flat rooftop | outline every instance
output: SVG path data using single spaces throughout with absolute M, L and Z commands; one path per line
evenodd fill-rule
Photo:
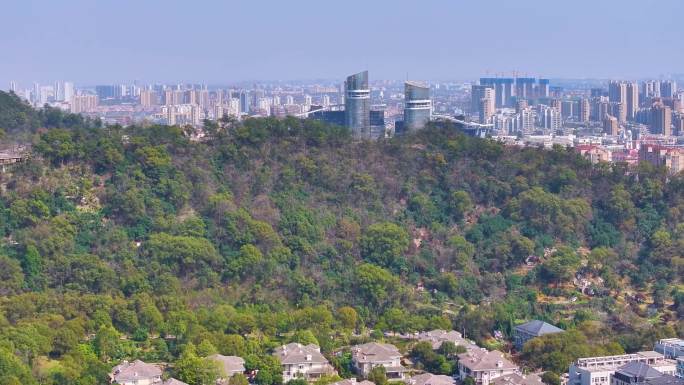
M 658 341 L 658 344 L 663 345 L 670 346 L 674 346 L 684 348 L 684 340 L 679 338 L 670 338 L 666 339 L 662 339 Z

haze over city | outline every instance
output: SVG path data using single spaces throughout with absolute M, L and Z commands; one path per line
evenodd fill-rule
M 541 0 L 505 1 L 367 1 L 355 0 L 332 2 L 305 0 L 291 2 L 281 1 L 94 1 L 82 0 L 50 1 L 28 0 L 3 3 L 3 22 L 0 26 L 0 45 L 7 60 L 0 61 L 0 85 L 13 80 L 23 84 L 69 79 L 80 85 L 133 81 L 156 82 L 197 82 L 220 84 L 259 80 L 334 79 L 345 73 L 366 69 L 381 79 L 464 80 L 483 75 L 517 71 L 521 74 L 559 78 L 657 78 L 676 73 L 684 60 L 682 19 L 684 3 L 677 0 L 653 1 L 580 1 L 557 3 Z

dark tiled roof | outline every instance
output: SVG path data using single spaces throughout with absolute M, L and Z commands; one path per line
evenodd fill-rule
M 517 326 L 516 325 L 515 329 L 537 336 L 542 336 L 540 335 L 562 332 L 563 330 L 554 326 L 543 321 L 537 320 L 533 320 Z
M 351 349 L 354 361 L 359 362 L 383 362 L 390 361 L 401 358 L 401 354 L 397 348 L 393 345 L 383 343 L 372 342 L 354 346 Z
M 535 374 L 522 375 L 515 373 L 495 378 L 491 382 L 491 384 L 496 385 L 544 385 L 539 376 Z
M 140 360 L 136 360 L 132 362 L 124 362 L 114 368 L 111 376 L 115 382 L 128 382 L 136 380 L 147 380 L 156 378 L 161 376 L 162 370 L 156 365 L 152 364 L 148 364 Z
M 679 378 L 674 376 L 668 375 L 663 375 L 656 378 L 649 379 L 645 381 L 640 383 L 644 385 L 684 385 L 684 378 Z
M 327 359 L 320 353 L 319 347 L 313 344 L 305 345 L 307 346 L 297 343 L 291 343 L 275 349 L 274 354 L 276 356 L 280 359 L 281 364 L 289 364 L 312 363 L 324 364 L 328 363 Z
M 617 373 L 619 373 L 629 377 L 635 377 L 639 379 L 648 379 L 655 378 L 663 376 L 663 374 L 649 365 L 643 362 L 631 362 L 617 369 Z
M 453 377 L 444 375 L 437 375 L 429 373 L 425 373 L 412 377 L 405 382 L 409 385 L 454 385 L 455 381 Z

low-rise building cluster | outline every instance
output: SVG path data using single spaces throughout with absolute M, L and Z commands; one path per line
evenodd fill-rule
M 466 350 L 456 356 L 459 362 L 454 376 L 440 375 L 410 369 L 404 365 L 403 355 L 395 345 L 377 342 L 370 342 L 351 347 L 352 366 L 358 378 L 344 379 L 336 382 L 331 385 L 374 385 L 367 379 L 375 367 L 383 367 L 388 380 L 402 382 L 406 385 L 455 385 L 469 378 L 477 385 L 543 385 L 541 373 L 525 373 L 501 351 L 483 349 L 454 330 L 433 330 L 399 337 L 429 343 L 435 351 L 447 341 Z M 684 385 L 684 340 L 675 338 L 658 340 L 653 350 L 621 355 L 579 358 L 570 365 L 565 385 Z M 310 344 L 290 343 L 274 349 L 273 354 L 281 362 L 283 383 L 300 378 L 312 383 L 324 376 L 331 376 L 339 374 L 316 345 Z M 174 379 L 163 380 L 163 365 L 150 364 L 137 360 L 131 362 L 125 361 L 114 368 L 110 375 L 110 383 L 122 385 L 183 385 L 181 381 Z M 540 320 L 533 320 L 514 327 L 511 340 L 516 350 L 521 351 L 528 341 L 545 335 L 564 332 L 563 330 Z M 245 363 L 244 358 L 215 354 L 206 358 L 217 363 L 220 370 L 220 377 L 216 385 L 227 385 L 232 376 L 245 373 Z

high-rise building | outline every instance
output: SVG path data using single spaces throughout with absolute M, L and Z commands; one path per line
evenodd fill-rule
M 372 107 L 369 113 L 370 131 L 369 138 L 373 139 L 384 138 L 386 133 L 385 126 L 385 112 L 384 105 L 380 105 Z
M 405 96 L 404 119 L 405 130 L 410 132 L 422 129 L 430 120 L 432 108 L 432 103 L 430 99 L 430 90 L 428 86 L 415 82 L 407 81 L 405 84 Z
M 140 103 L 142 107 L 147 108 L 157 104 L 156 95 L 155 91 L 149 90 L 142 90 L 141 89 L 139 99 L 140 97 Z
M 479 84 L 493 87 L 495 90 L 495 98 L 496 96 L 495 107 L 498 108 L 507 107 L 511 107 L 513 102 L 513 92 L 514 78 L 481 78 Z
M 619 123 L 625 123 L 627 119 L 627 113 L 626 104 L 621 102 L 610 102 L 608 110 L 608 114 L 614 117 L 616 117 Z
M 240 114 L 241 102 L 239 98 L 230 98 L 228 101 L 228 112 L 230 115 L 239 116 Z
M 491 119 L 495 114 L 494 103 L 492 96 L 485 96 L 480 100 L 479 109 L 478 107 L 479 113 L 479 122 L 482 124 L 489 124 Z
M 183 104 L 187 104 L 196 105 L 198 104 L 197 97 L 195 90 L 186 90 L 183 94 L 182 101 L 183 99 Z
M 543 106 L 540 110 L 540 126 L 546 129 L 559 130 L 562 126 L 561 114 L 559 109 L 554 107 Z
M 627 99 L 627 83 L 622 81 L 611 81 L 609 84 L 609 101 L 619 103 L 626 103 Z
M 35 105 L 40 105 L 41 101 L 41 88 L 39 83 L 35 82 L 33 85 L 32 97 L 31 100 L 34 104 Z
M 63 82 L 59 81 L 55 82 L 53 90 L 54 90 L 54 100 L 57 101 L 64 101 L 64 95 Z
M 194 104 L 193 103 L 190 110 L 191 114 L 191 124 L 194 126 L 199 126 L 202 119 L 201 110 L 201 109 L 198 105 Z
M 210 106 L 210 96 L 209 91 L 205 88 L 196 91 L 196 97 L 197 103 L 200 107 L 204 109 L 208 109 Z
M 175 125 L 176 123 L 176 110 L 175 112 L 176 107 L 172 105 L 168 105 L 165 107 L 166 111 L 166 121 L 167 125 Z
M 523 110 L 529 107 L 529 104 L 527 100 L 525 99 L 518 99 L 516 102 L 516 112 L 520 113 Z
M 606 115 L 609 115 L 611 112 L 611 106 L 609 101 L 605 98 L 600 98 L 596 100 L 595 99 L 592 111 L 593 115 L 592 120 L 595 121 L 602 122 Z
M 671 81 L 667 80 L 669 81 L 661 81 L 660 84 L 660 97 L 667 98 L 672 98 L 676 95 L 677 91 L 676 81 Z
M 550 96 L 550 80 L 548 79 L 539 79 L 539 84 L 537 96 L 540 98 L 546 98 Z
M 662 101 L 658 101 L 651 106 L 650 115 L 650 129 L 651 133 L 657 134 L 661 134 L 670 137 L 671 133 L 672 111 L 670 107 L 662 103 Z
M 563 100 L 561 104 L 561 114 L 563 118 L 567 119 L 572 117 L 576 117 L 578 114 L 578 105 L 576 101 L 570 100 Z
M 581 122 L 589 122 L 591 114 L 591 106 L 589 100 L 589 99 L 584 98 L 579 101 L 578 110 L 578 120 Z
M 248 113 L 250 109 L 249 99 L 250 100 L 247 90 L 242 90 L 244 91 L 241 91 L 239 96 L 240 104 L 240 112 L 243 113 Z
M 535 130 L 534 129 L 535 115 L 533 109 L 528 107 L 520 111 L 519 115 L 520 117 L 520 127 L 523 133 L 529 133 Z
M 651 98 L 660 97 L 660 82 L 656 80 L 652 80 L 650 81 L 646 81 L 642 83 L 641 99 L 641 103 L 646 103 L 647 100 Z
M 89 112 L 93 110 L 97 107 L 98 103 L 98 95 L 73 95 L 70 104 L 70 112 L 75 113 Z
M 489 97 L 491 101 L 494 105 L 492 109 L 493 111 L 496 107 L 496 99 L 495 90 L 494 86 L 490 85 L 472 85 L 471 90 L 471 113 L 474 115 L 478 115 L 480 112 L 480 103 L 483 98 Z
M 174 104 L 173 99 L 174 91 L 170 89 L 165 89 L 164 92 L 164 105 L 169 106 Z
M 353 75 L 348 76 L 345 82 L 345 125 L 349 128 L 355 137 L 370 137 L 370 92 L 368 80 L 368 71 L 364 71 Z
M 95 91 L 99 99 L 102 100 L 107 99 L 114 98 L 116 93 L 116 87 L 112 85 L 98 85 L 95 87 Z
M 603 120 L 603 132 L 609 135 L 613 136 L 617 136 L 619 132 L 619 123 L 617 118 L 613 116 L 609 115 L 606 115 Z
M 591 88 L 590 91 L 590 97 L 593 98 L 598 98 L 604 96 L 606 96 L 605 93 L 604 89 L 600 88 Z
M 72 82 L 64 82 L 63 85 L 63 101 L 71 101 L 73 97 L 75 92 L 74 85 Z
M 330 100 L 330 96 L 326 94 L 324 94 L 321 99 L 321 103 L 323 107 L 327 107 L 330 106 L 331 102 Z
M 634 121 L 636 119 L 636 115 L 639 109 L 639 90 L 637 82 L 628 82 L 626 88 L 626 119 L 630 121 Z
M 676 114 L 674 120 L 673 119 L 674 126 L 673 135 L 678 136 L 684 135 L 684 114 L 678 113 L 680 114 Z
M 17 91 L 17 83 L 14 81 L 10 81 L 9 86 L 9 91 L 12 92 L 16 93 Z
M 534 92 L 534 87 L 536 82 L 536 78 L 516 78 L 515 81 L 516 88 L 515 89 L 515 95 L 517 99 L 528 99 L 528 100 L 537 98 Z

